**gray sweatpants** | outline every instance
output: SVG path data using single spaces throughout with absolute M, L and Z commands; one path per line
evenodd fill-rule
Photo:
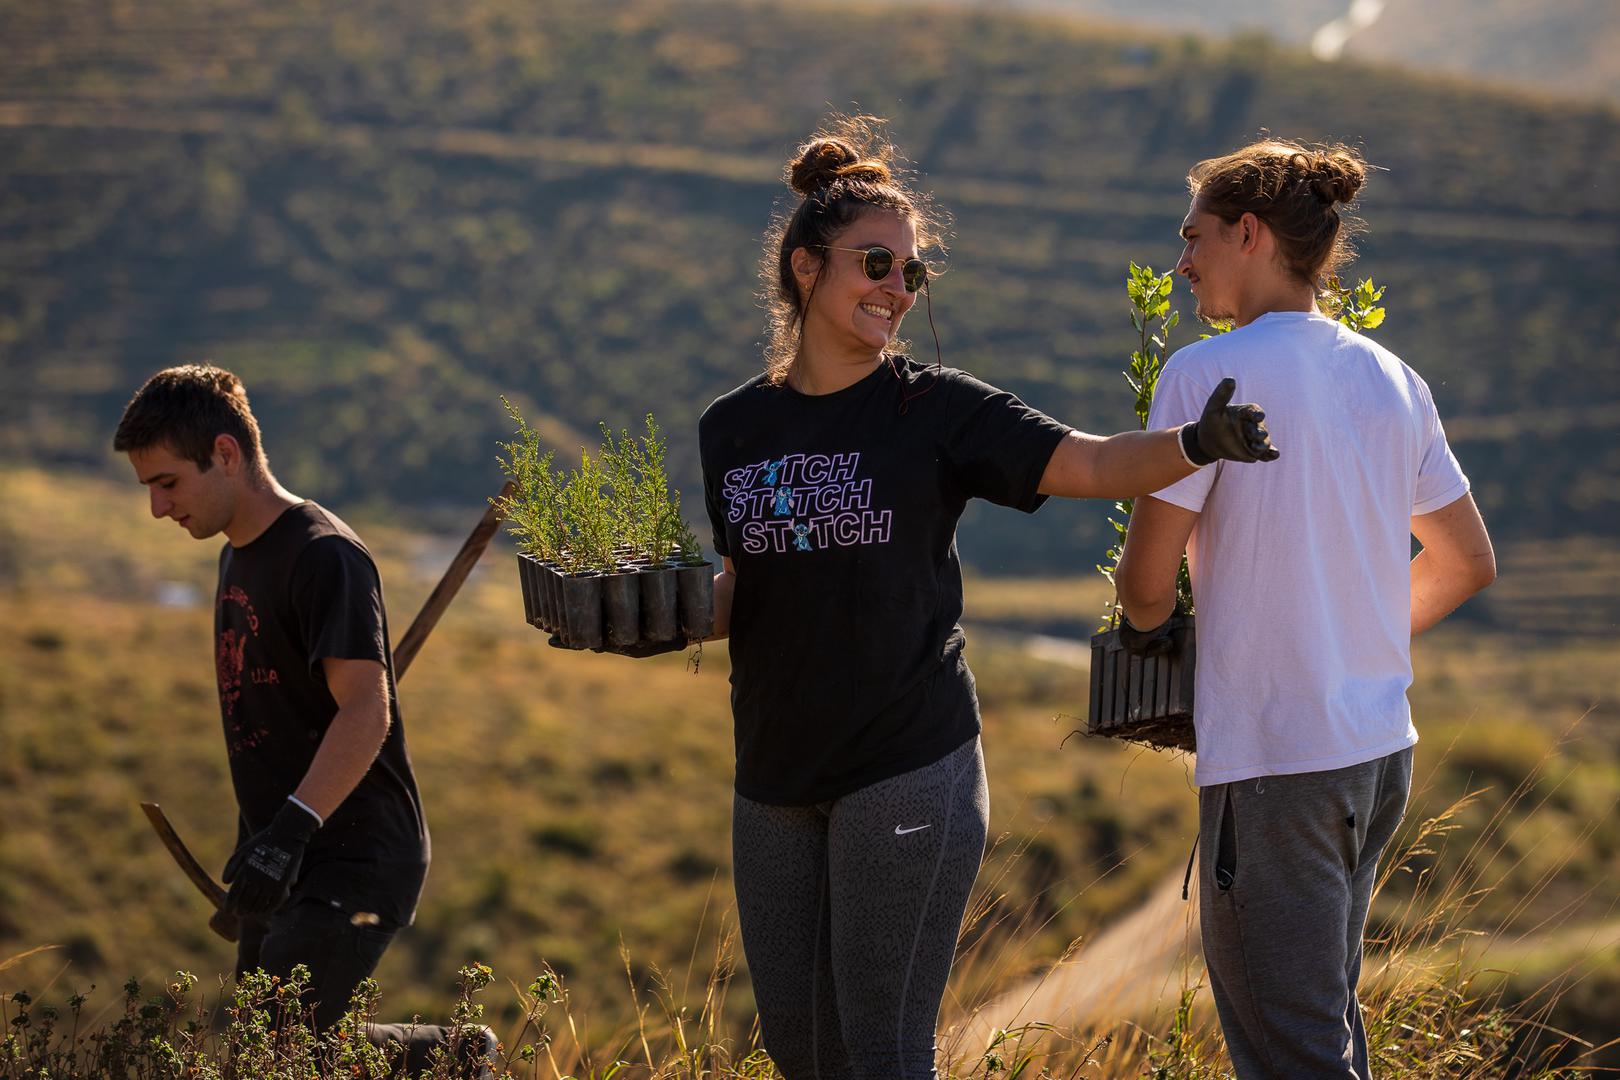
M 1216 1006 L 1235 1071 L 1241 1080 L 1369 1079 L 1366 1037 L 1356 994 L 1362 959 L 1362 938 L 1380 857 L 1403 817 L 1411 781 L 1412 752 L 1409 748 L 1376 760 L 1337 770 L 1251 779 L 1201 788 L 1199 854 L 1202 940 Z
M 734 814 L 734 874 L 743 944 L 754 988 L 765 1048 L 786 1080 L 933 1080 L 937 1018 L 967 901 L 981 862 L 987 833 L 988 795 L 980 743 L 976 737 L 932 764 L 871 785 L 829 803 L 800 807 L 771 806 L 736 796 Z

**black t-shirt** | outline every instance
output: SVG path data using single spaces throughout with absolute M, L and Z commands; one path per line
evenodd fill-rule
M 345 523 L 312 501 L 287 508 L 259 537 L 238 548 L 227 543 L 221 554 L 216 609 L 216 664 L 225 737 L 243 837 L 264 828 L 303 779 L 338 707 L 325 682 L 323 659 L 372 659 L 386 666 L 390 696 L 391 727 L 370 770 L 309 842 L 294 896 L 324 899 L 348 910 L 374 912 L 389 926 L 410 923 L 429 859 L 429 841 L 395 696 L 381 581 L 367 549 Z
M 757 378 L 711 403 L 700 421 L 699 435 L 707 505 L 717 550 L 737 567 L 730 626 L 738 791 L 749 799 L 779 806 L 823 802 L 937 760 L 979 732 L 974 682 L 962 655 L 962 583 L 954 530 L 968 499 L 978 497 L 1033 513 L 1045 499 L 1037 491 L 1044 468 L 1068 428 L 966 373 L 897 360 L 839 392 L 811 397 Z

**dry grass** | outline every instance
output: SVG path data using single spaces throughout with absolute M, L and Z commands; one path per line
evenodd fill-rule
M 444 1017 L 458 964 L 480 959 L 522 988 L 550 963 L 569 994 L 549 1012 L 538 1076 L 626 1075 L 761 1076 L 750 984 L 739 966 L 729 908 L 729 730 L 724 649 L 709 648 L 695 677 L 677 656 L 641 663 L 549 651 L 518 619 L 507 556 L 493 556 L 436 632 L 402 690 L 407 728 L 438 846 L 417 926 L 402 934 L 379 971 L 384 1016 Z M 151 603 L 164 580 L 209 585 L 215 551 L 147 519 L 138 488 L 25 472 L 9 474 L 0 531 L 22 553 L 0 594 L 0 958 L 0 985 L 64 999 L 94 983 L 84 1022 L 113 1023 L 122 1008 L 105 990 L 132 973 L 149 985 L 167 983 L 176 967 L 200 973 L 198 994 L 211 1007 L 232 954 L 203 928 L 203 906 L 148 834 L 133 804 L 157 796 L 208 867 L 222 863 L 233 830 L 209 663 L 209 611 Z M 1439 821 L 1386 884 L 1375 908 L 1369 1015 L 1391 1018 L 1390 1053 L 1409 1058 L 1392 1075 L 1442 1075 L 1416 1048 L 1458 1035 L 1453 1019 L 1498 1039 L 1495 1001 L 1521 1002 L 1596 1044 L 1614 1030 L 1615 881 L 1620 880 L 1620 740 L 1611 646 L 1599 639 L 1512 639 L 1450 627 L 1419 643 L 1413 700 L 1422 727 L 1411 828 Z M 974 636 L 970 650 L 982 697 L 996 846 L 986 863 L 941 1024 L 946 1061 L 957 1076 L 1026 1075 L 1128 1076 L 1158 1054 L 1167 1076 L 1204 1076 L 1220 1062 L 1199 980 L 1191 911 L 1176 895 L 1196 814 L 1186 761 L 1085 739 L 1056 748 L 1079 720 L 1083 679 L 1074 671 Z M 382 563 L 398 633 L 455 546 L 360 521 Z M 1015 594 L 1051 596 L 1061 585 L 972 582 L 968 604 L 979 616 Z M 516 1044 L 529 1005 L 498 989 L 485 992 L 490 1023 Z M 1492 1075 L 1481 1066 L 1450 1063 L 1443 1075 Z

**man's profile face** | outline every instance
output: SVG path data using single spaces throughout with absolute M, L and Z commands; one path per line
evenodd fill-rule
M 149 489 L 151 515 L 158 519 L 171 518 L 187 530 L 193 538 L 204 539 L 219 534 L 232 519 L 236 503 L 233 481 L 217 453 L 210 468 L 205 472 L 193 461 L 175 454 L 168 446 L 160 444 L 152 447 L 129 451 L 127 455 L 139 481 Z
M 1185 244 L 1175 271 L 1186 278 L 1197 302 L 1195 315 L 1203 321 L 1228 321 L 1236 318 L 1236 299 L 1241 249 L 1239 229 L 1203 209 L 1195 197 L 1180 229 Z

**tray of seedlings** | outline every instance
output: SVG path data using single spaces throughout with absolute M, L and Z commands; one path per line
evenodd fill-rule
M 504 403 L 518 427 L 514 441 L 502 445 L 501 469 L 514 481 L 514 491 L 500 507 L 519 548 L 517 560 L 526 621 L 566 648 L 640 653 L 702 641 L 713 631 L 713 567 L 680 512 L 680 493 L 670 488 L 665 467 L 665 442 L 650 412 L 640 438 L 602 426 L 603 441 L 595 453 L 582 447 L 578 466 L 563 473 L 553 468 L 554 452 L 542 452 L 540 438 L 509 401 Z

